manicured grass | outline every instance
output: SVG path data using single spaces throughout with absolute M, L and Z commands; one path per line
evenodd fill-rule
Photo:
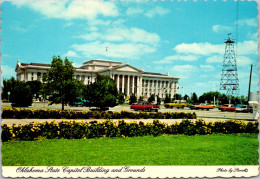
M 2 160 L 3 166 L 101 166 L 118 165 L 122 166 L 135 165 L 258 165 L 258 141 L 257 134 L 239 134 L 229 135 L 211 134 L 213 135 L 177 136 L 167 136 L 153 137 L 149 136 L 143 137 L 121 138 L 106 138 L 70 140 L 66 139 L 57 139 L 37 141 L 19 141 L 3 142 L 2 149 Z

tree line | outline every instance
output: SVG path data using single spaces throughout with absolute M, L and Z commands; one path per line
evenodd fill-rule
M 66 57 L 63 61 L 59 55 L 58 57 L 54 56 L 52 60 L 51 67 L 41 81 L 28 81 L 26 82 L 17 80 L 13 77 L 3 80 L 2 95 L 1 93 L 2 100 L 6 100 L 10 101 L 13 107 L 22 107 L 31 106 L 33 99 L 48 100 L 49 104 L 61 104 L 64 111 L 64 105 L 73 105 L 79 97 L 88 101 L 87 105 L 90 107 L 94 106 L 103 109 L 116 106 L 118 104 L 123 104 L 125 101 L 125 95 L 117 90 L 115 82 L 108 76 L 97 75 L 96 81 L 86 86 L 82 81 L 74 78 L 73 77 L 75 70 L 71 62 Z M 223 104 L 229 103 L 238 104 L 246 104 L 248 99 L 243 96 L 239 97 L 229 96 L 216 92 L 208 92 L 198 97 L 195 92 L 190 97 L 187 95 L 182 96 L 176 93 L 172 99 L 169 94 L 166 94 L 165 98 L 163 99 L 164 103 L 172 102 L 175 100 L 179 100 L 183 99 L 192 104 L 203 103 L 213 103 L 214 97 L 216 103 Z M 162 99 L 157 95 L 153 94 L 148 98 L 147 102 L 152 103 L 157 102 L 157 104 L 161 104 Z M 136 94 L 131 94 L 129 100 L 130 104 L 138 102 L 139 103 L 144 101 L 144 97 L 140 96 L 137 100 Z

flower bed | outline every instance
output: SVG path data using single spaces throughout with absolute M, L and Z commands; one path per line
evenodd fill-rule
M 98 119 L 196 119 L 197 117 L 196 113 L 195 112 L 191 113 L 177 112 L 158 112 L 154 113 L 144 112 L 133 112 L 127 111 L 115 112 L 107 111 L 109 112 L 89 111 L 83 111 L 67 110 L 61 111 L 63 110 L 49 109 L 51 110 L 39 109 L 32 109 L 12 108 L 3 108 L 2 113 L 2 118 L 5 119 L 13 118 L 18 119 L 32 118 L 47 119 L 87 119 L 91 118 Z
M 231 133 L 258 133 L 258 121 L 245 123 L 244 121 L 240 121 L 230 120 L 222 122 L 220 121 L 214 122 L 206 122 L 200 119 L 194 122 L 187 120 L 183 120 L 179 123 L 177 122 L 173 124 L 169 125 L 158 120 L 154 120 L 153 123 L 135 122 L 127 123 L 123 120 L 121 120 L 116 123 L 110 120 L 107 120 L 103 122 L 96 121 L 90 122 L 86 122 L 64 121 L 58 122 L 54 120 L 51 122 L 44 122 L 40 123 L 36 122 L 32 122 L 26 125 L 19 125 L 7 126 L 6 124 L 2 124 L 2 141 L 17 140 L 36 140 L 42 138 L 52 139 L 55 138 L 78 139 L 94 138 L 103 137 L 124 137 L 143 136 L 147 135 L 158 136 L 164 134 L 176 134 L 193 135 L 198 134 L 202 135 L 216 133 L 230 134 Z

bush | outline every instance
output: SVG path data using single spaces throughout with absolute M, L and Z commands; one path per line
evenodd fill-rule
M 127 111 L 115 112 L 107 111 L 109 112 L 98 111 L 92 112 L 94 111 L 84 111 L 64 110 L 60 110 L 52 109 L 48 110 L 42 109 L 33 109 L 11 108 L 3 108 L 2 114 L 2 118 L 4 119 L 13 118 L 19 119 L 24 118 L 30 118 L 51 119 L 63 119 L 61 118 L 70 119 L 87 119 L 91 118 L 98 119 L 125 119 L 123 118 L 132 119 L 156 119 L 154 118 L 161 119 L 196 119 L 197 117 L 196 113 L 170 112 L 164 112 L 166 113 L 158 112 L 154 113 L 140 112 L 133 112 Z
M 231 134 L 232 133 L 259 133 L 258 125 L 258 121 L 245 123 L 244 121 L 238 121 L 230 120 L 222 122 L 208 123 L 202 120 L 197 120 L 194 122 L 188 120 L 184 120 L 180 123 L 177 122 L 174 124 L 169 125 L 158 120 L 154 120 L 153 123 L 135 122 L 127 123 L 124 121 L 119 120 L 117 124 L 111 120 L 107 120 L 102 122 L 96 121 L 88 122 L 64 121 L 58 122 L 54 120 L 50 122 L 32 122 L 26 125 L 19 125 L 7 126 L 6 124 L 2 124 L 2 140 L 3 142 L 11 140 L 34 140 L 46 138 L 49 139 L 57 138 L 74 139 L 84 139 L 88 138 L 109 137 L 129 137 L 150 135 L 155 136 L 159 136 L 163 134 L 175 134 L 194 135 L 198 134 L 202 135 L 216 133 L 216 131 L 222 131 L 217 133 Z
M 16 84 L 12 90 L 10 96 L 10 102 L 13 104 L 10 104 L 14 107 L 26 107 L 31 106 L 33 97 L 30 86 L 25 82 L 21 81 L 16 81 Z

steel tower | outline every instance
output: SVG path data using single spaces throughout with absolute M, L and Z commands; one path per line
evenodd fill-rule
M 228 39 L 223 43 L 226 43 L 223 64 L 221 79 L 220 86 L 220 90 L 221 90 L 227 95 L 232 95 L 237 96 L 239 93 L 239 83 L 237 71 L 236 57 L 234 49 L 234 43 L 236 43 L 232 40 L 231 33 L 229 33 L 228 35 Z

